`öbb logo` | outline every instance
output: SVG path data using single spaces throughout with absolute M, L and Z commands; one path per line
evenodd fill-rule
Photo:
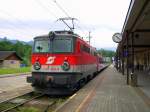
M 56 57 L 48 57 L 47 60 L 46 64 L 53 64 Z

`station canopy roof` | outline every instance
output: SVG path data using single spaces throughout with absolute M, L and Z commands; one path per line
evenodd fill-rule
M 117 49 L 120 49 L 122 45 L 125 46 L 126 44 L 126 32 L 128 31 L 130 33 L 129 38 L 129 45 L 131 45 L 131 33 L 134 32 L 134 46 L 138 51 L 140 47 L 141 49 L 145 48 L 150 47 L 150 0 L 131 0 L 130 4 L 126 17 L 123 28 L 122 29 L 122 39 L 123 39 L 121 43 L 119 44 Z

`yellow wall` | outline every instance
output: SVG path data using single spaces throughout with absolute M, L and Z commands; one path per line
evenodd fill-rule
M 16 60 L 4 60 L 3 63 L 3 67 L 6 68 L 19 68 L 20 66 L 20 61 Z

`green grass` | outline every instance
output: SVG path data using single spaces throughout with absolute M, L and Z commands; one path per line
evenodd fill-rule
M 7 103 L 8 104 L 3 103 L 1 104 L 0 105 L 0 112 L 3 110 L 4 110 L 13 106 L 15 106 L 15 104 Z
M 18 112 L 41 112 L 39 110 L 33 107 L 24 107 L 19 109 L 20 111 Z
M 6 74 L 10 74 L 19 73 L 31 72 L 31 67 L 23 67 L 21 68 L 16 68 L 18 69 L 12 68 L 0 68 L 0 75 Z

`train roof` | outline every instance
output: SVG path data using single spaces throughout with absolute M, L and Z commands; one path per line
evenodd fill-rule
M 63 36 L 68 36 L 81 37 L 79 35 L 74 33 L 75 32 L 69 31 L 64 31 L 66 30 L 62 31 L 54 31 L 49 32 L 49 34 L 44 35 L 37 36 L 33 39 L 41 38 L 45 38 L 49 37 L 50 32 L 51 34 L 52 32 L 56 35 Z
M 91 46 L 92 45 L 88 45 L 90 44 L 86 41 L 82 39 L 84 38 L 82 38 L 77 34 L 73 33 L 75 32 L 69 31 L 64 30 L 62 31 L 50 31 L 49 34 L 45 35 L 37 36 L 33 39 L 44 38 L 48 38 L 50 33 L 55 33 L 55 35 L 62 36 L 72 36 L 81 40 L 82 41 L 89 47 L 93 50 L 96 50 L 96 48 Z

